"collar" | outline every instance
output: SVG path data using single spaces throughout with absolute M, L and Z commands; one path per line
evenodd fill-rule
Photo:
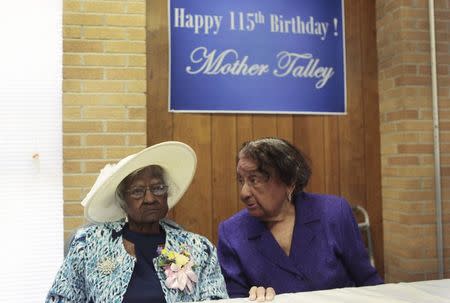
M 122 236 L 123 230 L 123 228 L 126 222 L 125 219 L 120 219 L 122 220 L 112 222 L 108 222 L 104 223 L 107 228 L 111 229 L 111 235 L 114 241 L 118 237 Z M 163 228 L 167 235 L 170 229 L 182 230 L 183 228 L 172 220 L 165 218 L 164 218 L 159 221 L 160 226 Z
M 310 203 L 315 203 L 310 194 L 308 194 L 303 192 L 296 195 L 294 201 L 296 212 L 295 225 L 305 225 L 310 223 L 315 222 L 320 220 L 320 214 L 314 207 L 310 207 Z M 248 215 L 249 226 L 248 231 L 248 239 L 254 239 L 259 237 L 263 234 L 268 231 L 268 230 L 263 221 Z

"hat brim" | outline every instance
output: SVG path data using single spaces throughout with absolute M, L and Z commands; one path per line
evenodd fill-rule
M 99 223 L 116 221 L 126 217 L 124 210 L 120 207 L 119 198 L 116 194 L 116 190 L 121 181 L 131 173 L 141 168 L 151 165 L 159 165 L 164 169 L 166 181 L 169 186 L 169 194 L 167 200 L 169 209 L 175 206 L 186 191 L 190 184 L 195 173 L 197 160 L 196 155 L 192 148 L 181 142 L 173 141 L 169 141 L 151 146 L 122 160 L 115 165 L 108 168 L 107 176 L 101 179 L 102 172 L 91 190 L 82 202 L 85 217 L 90 221 Z

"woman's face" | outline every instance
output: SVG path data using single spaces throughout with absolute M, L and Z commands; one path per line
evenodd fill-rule
M 290 203 L 287 198 L 290 187 L 284 184 L 279 178 L 272 175 L 270 177 L 263 173 L 258 171 L 256 162 L 254 160 L 244 157 L 240 157 L 237 166 L 237 177 L 240 188 L 240 198 L 246 205 L 248 211 L 251 216 L 256 217 L 264 221 L 270 221 L 276 219 L 288 205 Z
M 125 211 L 131 224 L 142 225 L 159 222 L 159 220 L 165 217 L 168 211 L 167 196 L 167 191 L 161 190 L 165 185 L 162 179 L 146 175 L 142 175 L 136 177 L 128 187 L 125 197 L 126 207 Z M 137 196 L 144 191 L 144 196 L 140 198 Z M 164 191 L 164 194 L 159 194 Z

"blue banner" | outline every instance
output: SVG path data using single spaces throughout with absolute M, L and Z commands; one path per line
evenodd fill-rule
M 344 37 L 343 0 L 169 0 L 169 41 L 170 45 L 169 84 L 169 111 L 198 112 L 265 113 L 341 114 L 346 112 L 345 60 Z

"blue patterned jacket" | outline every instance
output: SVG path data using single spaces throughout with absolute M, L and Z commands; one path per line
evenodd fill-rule
M 125 222 L 119 221 L 85 227 L 78 230 L 71 243 L 68 254 L 65 259 L 46 298 L 46 303 L 53 302 L 63 303 L 74 302 L 93 302 L 121 303 L 134 269 L 136 259 L 125 251 L 121 232 Z M 164 282 L 166 278 L 163 269 L 157 265 L 159 257 L 155 258 L 153 262 L 161 284 L 167 303 L 183 301 L 197 301 L 228 298 L 225 283 L 220 268 L 215 247 L 204 237 L 184 230 L 177 224 L 164 218 L 160 223 L 166 234 L 165 248 L 178 252 L 187 246 L 195 265 L 194 271 L 199 279 L 191 293 L 174 289 L 169 289 Z

